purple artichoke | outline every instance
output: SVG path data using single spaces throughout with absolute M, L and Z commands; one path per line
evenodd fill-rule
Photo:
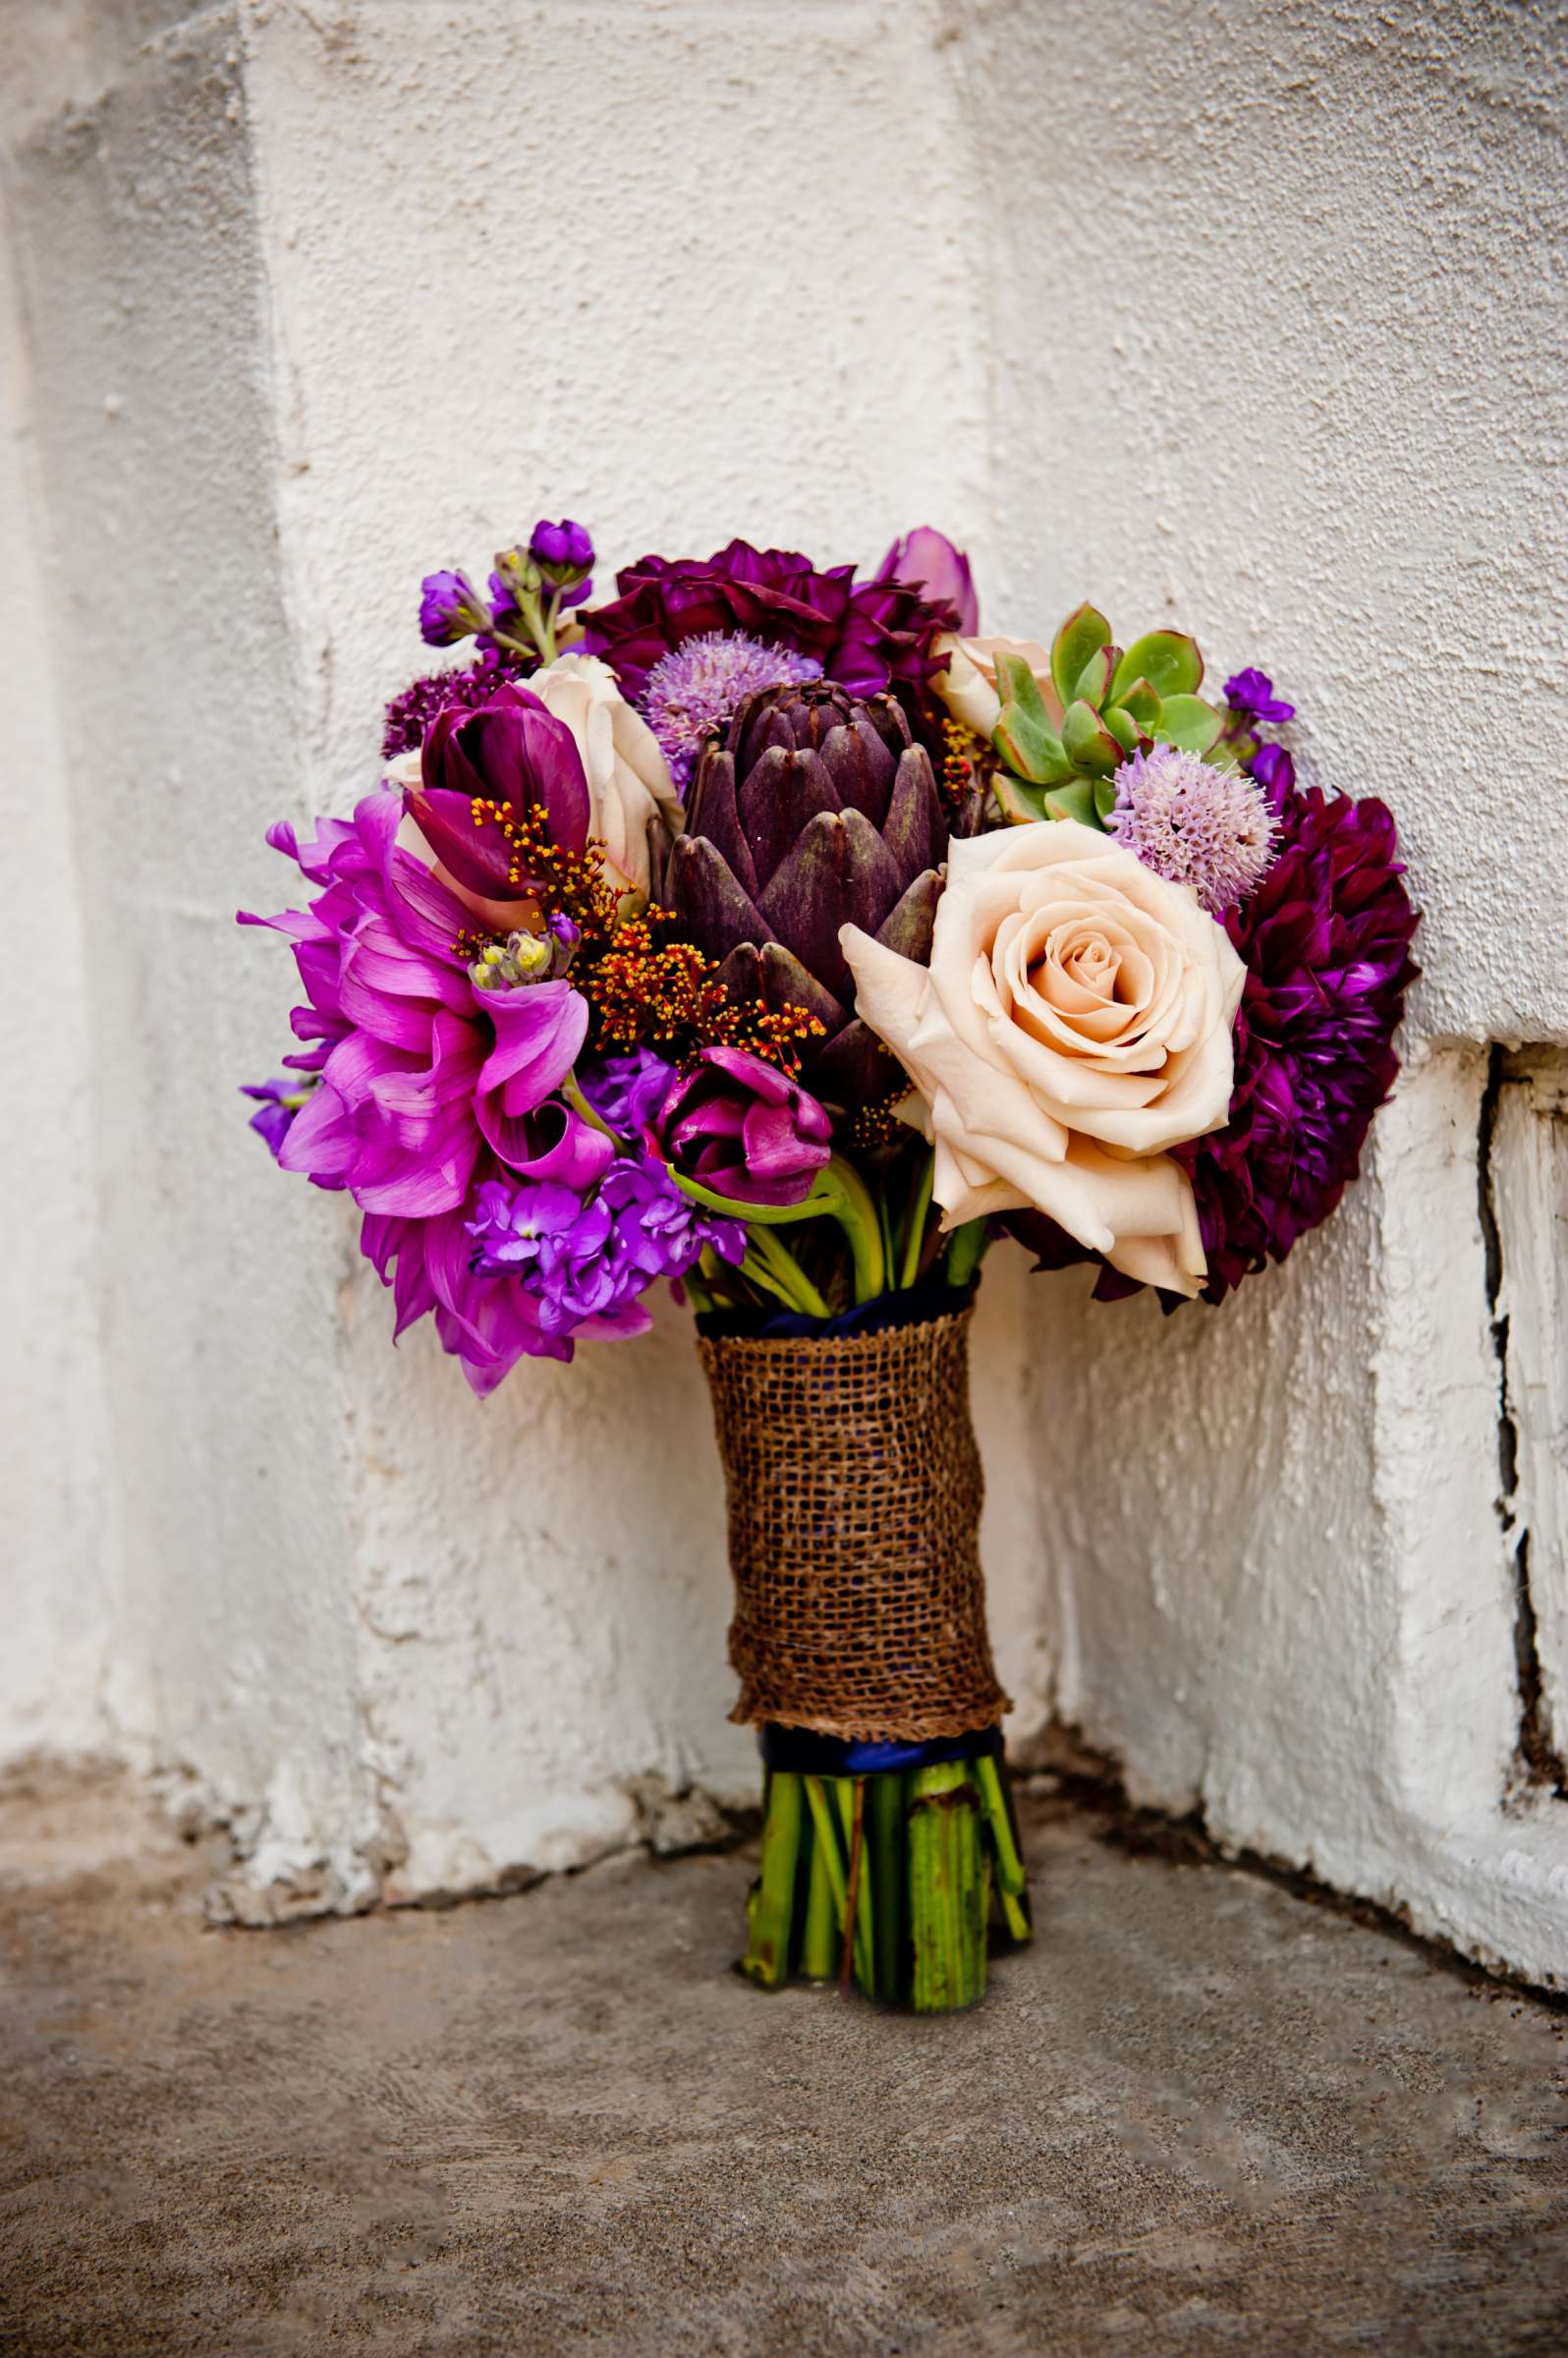
M 854 983 L 839 945 L 840 927 L 851 922 L 907 958 L 927 957 L 949 829 L 926 752 L 913 739 L 908 717 L 892 695 L 862 702 L 834 682 L 814 682 L 761 692 L 741 703 L 723 736 L 705 748 L 689 793 L 687 831 L 674 844 L 657 897 L 683 921 L 696 944 L 717 960 L 730 994 L 744 1003 L 803 1006 L 823 1025 L 824 1038 L 805 1044 L 803 1077 L 817 1095 L 841 1108 L 888 1094 L 899 1073 L 876 1038 L 854 1015 Z

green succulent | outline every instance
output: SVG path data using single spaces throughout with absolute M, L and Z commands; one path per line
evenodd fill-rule
M 1053 716 L 1029 662 L 1013 654 L 997 655 L 997 685 L 1002 706 L 992 741 L 1000 765 L 991 782 L 1003 814 L 1017 824 L 1046 817 L 1071 818 L 1098 828 L 1114 805 L 1113 771 L 1131 755 L 1164 742 L 1207 758 L 1225 759 L 1220 744 L 1225 715 L 1196 693 L 1204 677 L 1204 660 L 1195 641 L 1185 634 L 1159 629 L 1138 640 L 1124 651 L 1111 643 L 1110 624 L 1094 607 L 1084 603 L 1065 619 L 1051 646 L 1051 678 L 1061 716 Z

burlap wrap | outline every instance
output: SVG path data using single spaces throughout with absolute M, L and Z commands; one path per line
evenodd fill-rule
M 922 1741 L 988 1727 L 1009 1708 L 991 1664 L 977 1539 L 983 1481 L 968 1401 L 968 1308 L 919 1324 L 855 1338 L 700 1339 L 727 1484 L 730 1556 L 738 1596 L 728 1652 L 743 1687 L 731 1718 L 744 1723 L 770 1721 L 847 1738 Z

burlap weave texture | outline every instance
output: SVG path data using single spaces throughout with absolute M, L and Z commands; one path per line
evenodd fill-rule
M 968 1345 L 971 1312 L 967 1310 L 867 1337 L 700 1340 L 727 1484 L 730 1554 L 738 1599 L 728 1651 L 743 1687 L 731 1718 L 746 1723 L 772 1721 L 847 1738 L 922 1741 L 987 1727 L 1009 1707 L 991 1663 L 977 1540 L 983 1480 L 969 1407 Z

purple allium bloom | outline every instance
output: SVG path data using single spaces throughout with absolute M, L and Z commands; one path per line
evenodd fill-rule
M 952 628 L 962 636 L 973 636 L 979 629 L 979 605 L 969 559 L 946 535 L 930 526 L 921 526 L 901 536 L 889 547 L 873 577 L 879 581 L 897 581 L 916 588 L 928 602 L 947 604 L 955 615 Z
M 262 1138 L 274 1157 L 278 1156 L 284 1140 L 297 1114 L 306 1105 L 314 1083 L 294 1074 L 274 1078 L 261 1085 L 243 1085 L 241 1094 L 259 1102 L 259 1110 L 251 1117 L 249 1126 Z
M 465 573 L 451 570 L 433 573 L 422 580 L 419 626 L 424 642 L 433 646 L 450 645 L 488 627 L 490 612 Z
M 1271 679 L 1255 667 L 1247 667 L 1226 681 L 1223 692 L 1226 702 L 1234 714 L 1244 717 L 1250 723 L 1283 724 L 1294 718 L 1296 707 L 1274 697 Z
M 1276 823 L 1261 788 L 1242 770 L 1206 764 L 1198 756 L 1168 745 L 1156 745 L 1147 757 L 1137 752 L 1115 771 L 1116 803 L 1105 821 L 1106 831 L 1155 872 L 1175 883 L 1190 885 L 1208 914 L 1218 918 L 1254 891 L 1269 866 Z
M 416 680 L 386 704 L 382 754 L 389 762 L 405 752 L 419 751 L 437 714 L 454 707 L 473 709 L 490 701 L 501 684 L 524 677 L 522 666 L 509 657 L 502 662 L 492 654 L 474 664 L 427 675 Z
M 653 1129 L 660 1149 L 677 1171 L 724 1197 L 756 1205 L 789 1206 L 802 1202 L 831 1154 L 831 1123 L 823 1107 L 800 1085 L 752 1052 L 725 1046 L 701 1048 L 667 1099 Z
M 589 1104 L 620 1137 L 637 1141 L 655 1120 L 677 1078 L 676 1068 L 649 1048 L 640 1047 L 634 1051 L 605 1058 L 598 1066 L 585 1068 L 579 1075 L 580 1085 Z
M 645 557 L 617 575 L 618 597 L 587 614 L 583 651 L 600 655 L 613 667 L 628 701 L 640 703 L 657 661 L 695 636 L 740 634 L 815 656 L 824 674 L 861 696 L 877 694 L 896 682 L 918 692 L 940 666 L 931 643 L 953 624 L 952 608 L 928 602 L 918 590 L 896 582 L 855 581 L 852 565 L 819 570 L 800 553 L 756 547 L 737 538 L 705 560 Z
M 639 706 L 663 751 L 676 786 L 684 793 L 704 741 L 727 722 L 747 696 L 772 687 L 799 684 L 821 677 L 821 659 L 785 646 L 770 646 L 745 634 L 712 631 L 688 638 L 652 665 Z
M 587 529 L 570 519 L 554 524 L 541 519 L 534 526 L 529 544 L 531 554 L 552 580 L 580 577 L 591 570 L 594 560 L 593 542 Z

